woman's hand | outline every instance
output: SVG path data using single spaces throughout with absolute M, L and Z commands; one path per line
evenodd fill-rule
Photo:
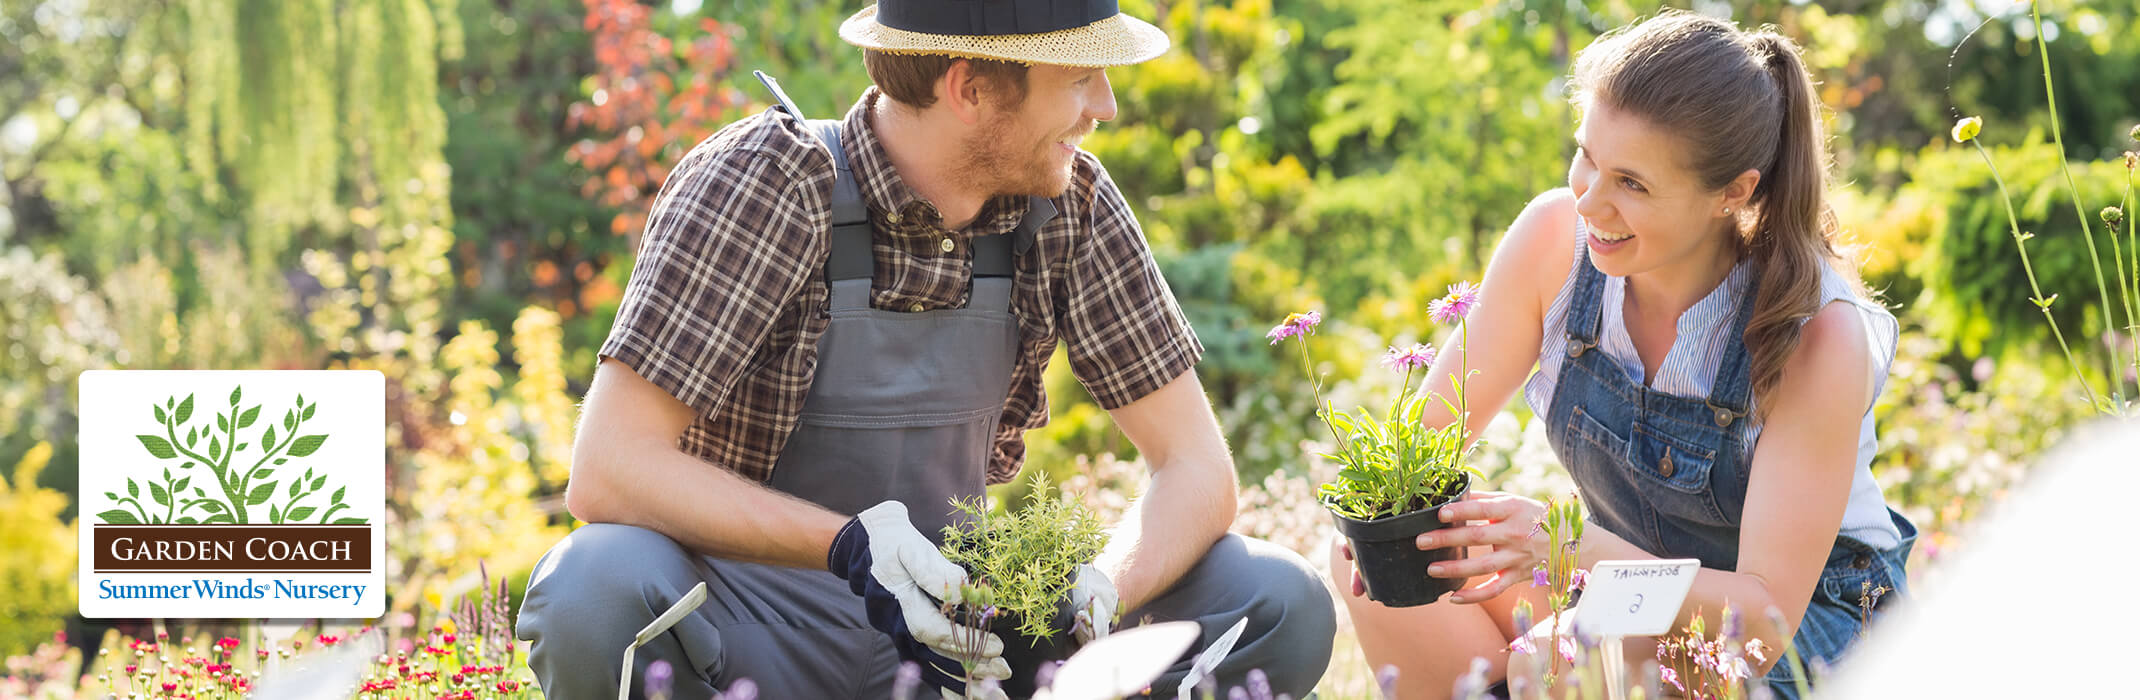
M 1451 547 L 1487 547 L 1487 551 L 1469 550 L 1470 557 L 1436 563 L 1429 567 L 1428 574 L 1439 578 L 1462 579 L 1489 574 L 1494 576 L 1480 585 L 1454 592 L 1448 600 L 1458 603 L 1480 603 L 1494 598 L 1517 584 L 1531 580 L 1533 568 L 1547 558 L 1551 544 L 1539 527 L 1546 511 L 1544 504 L 1537 500 L 1500 492 L 1472 491 L 1466 499 L 1442 505 L 1439 515 L 1445 523 L 1466 523 L 1424 533 L 1417 537 L 1416 546 L 1423 550 Z

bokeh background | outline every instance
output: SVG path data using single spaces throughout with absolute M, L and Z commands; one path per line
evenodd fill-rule
M 857 51 L 836 39 L 837 23 L 865 2 L 692 0 L 6 0 L 0 8 L 0 490 L 0 655 L 21 653 L 63 629 L 99 634 L 74 618 L 76 431 L 76 374 L 99 368 L 368 368 L 388 376 L 391 608 L 435 607 L 480 585 L 479 563 L 518 589 L 535 557 L 575 524 L 561 506 L 577 405 L 628 278 L 644 214 L 666 172 L 694 142 L 769 102 L 749 71 L 767 70 L 814 116 L 840 116 L 867 84 Z M 1086 141 L 1130 198 L 1169 281 L 1209 351 L 1199 368 L 1248 486 L 1238 527 L 1320 557 L 1328 522 L 1311 497 L 1320 473 L 1308 377 L 1262 333 L 1288 312 L 1316 308 L 1332 319 L 1311 342 L 1339 405 L 1387 396 L 1397 379 L 1372 365 L 1388 344 L 1432 339 L 1423 308 L 1451 282 L 1476 277 L 1503 228 L 1535 193 L 1564 183 L 1573 122 L 1563 80 L 1573 55 L 1600 33 L 1658 9 L 1654 3 L 1574 0 L 1123 0 L 1124 10 L 1163 26 L 1176 48 L 1159 60 L 1111 71 L 1122 115 Z M 2031 241 L 2034 269 L 2096 393 L 2134 385 L 2097 293 L 2050 131 L 2043 62 L 2027 3 L 1944 0 L 1672 3 L 1750 25 L 1773 24 L 1802 43 L 1830 116 L 1840 217 L 1869 281 L 1905 325 L 1893 378 L 1877 406 L 1882 448 L 1874 467 L 1891 500 L 1926 529 L 1913 576 L 1938 577 L 1940 552 L 1966 545 L 1964 525 L 2026 477 L 2030 459 L 2093 413 L 2029 294 L 1995 182 L 1975 151 L 1948 139 L 1955 118 L 1979 114 Z M 2140 104 L 2140 5 L 2046 1 L 2040 9 L 2066 155 L 2089 215 L 2127 196 Z M 1103 511 L 1121 508 L 1142 470 L 1133 450 L 1057 361 L 1048 377 L 1053 425 L 1030 436 L 1030 462 Z M 1519 401 L 1496 421 L 1480 464 L 1496 486 L 1547 496 L 1568 486 Z M 1343 650 L 1325 695 L 1371 685 L 1355 651 Z M 2102 222 L 2089 221 L 2097 246 L 2110 253 Z

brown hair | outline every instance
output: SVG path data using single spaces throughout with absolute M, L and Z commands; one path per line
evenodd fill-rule
M 1706 188 L 1720 189 L 1749 168 L 1762 174 L 1749 202 L 1751 228 L 1741 219 L 1734 242 L 1743 257 L 1752 257 L 1760 290 L 1743 336 L 1749 352 L 1755 408 L 1761 414 L 1799 340 L 1801 323 L 1819 311 L 1822 270 L 1829 262 L 1857 287 L 1856 266 L 1836 250 L 1836 219 L 1825 197 L 1828 161 L 1819 104 L 1795 43 L 1770 29 L 1744 33 L 1728 22 L 1686 12 L 1670 11 L 1609 33 L 1582 51 L 1570 82 L 1577 102 L 1588 99 L 1638 117 L 1668 133 L 1679 134 L 1689 148 L 1690 168 Z
M 989 59 L 925 54 L 909 54 L 863 49 L 865 70 L 875 85 L 892 100 L 916 109 L 927 108 L 935 103 L 934 86 L 955 61 L 967 61 L 973 73 L 1000 91 L 1000 104 L 1014 108 L 1023 103 L 1026 93 L 1028 68 L 1026 64 Z

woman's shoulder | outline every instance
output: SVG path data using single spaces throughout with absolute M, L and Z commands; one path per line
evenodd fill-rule
M 1530 292 L 1542 318 L 1568 279 L 1576 261 L 1578 230 L 1574 195 L 1566 188 L 1557 188 L 1540 193 L 1531 200 L 1510 226 L 1496 250 L 1490 266 L 1493 272 L 1509 276 L 1520 282 L 1520 288 Z

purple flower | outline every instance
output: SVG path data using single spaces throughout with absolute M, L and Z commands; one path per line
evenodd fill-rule
M 921 673 L 919 666 L 916 662 L 908 661 L 903 661 L 896 673 L 892 696 L 896 700 L 910 700 L 913 694 L 919 685 Z
M 1315 311 L 1290 314 L 1283 322 L 1269 331 L 1265 336 L 1274 344 L 1285 339 L 1297 336 L 1303 336 L 1311 332 L 1321 321 L 1320 313 Z
M 1583 588 L 1587 580 L 1587 572 L 1583 569 L 1575 569 L 1572 576 L 1571 589 L 1579 589 Z
M 725 700 L 756 700 L 758 692 L 756 683 L 745 677 L 734 682 L 724 694 L 717 694 L 716 697 Z
M 1519 631 L 1518 636 L 1509 644 L 1508 648 L 1510 651 L 1534 655 L 1538 652 L 1534 642 L 1526 632 Z
M 1382 360 L 1383 366 L 1394 371 L 1405 371 L 1428 368 L 1435 361 L 1437 350 L 1429 344 L 1416 343 L 1403 348 L 1394 346 L 1390 347 Z
M 1543 588 L 1548 586 L 1550 582 L 1547 570 L 1544 567 L 1534 568 L 1533 584 L 1535 587 Z
M 1043 662 L 1036 670 L 1034 678 L 1036 686 L 1042 688 L 1050 687 L 1060 664 L 1059 662 Z
M 1682 692 L 1685 692 L 1685 687 L 1681 682 L 1675 669 L 1668 667 L 1661 667 L 1660 674 L 1662 680 L 1669 683 Z
M 1384 665 L 1376 672 L 1376 680 L 1383 700 L 1395 700 L 1397 696 L 1396 685 L 1400 670 L 1394 665 Z
M 643 675 L 645 695 L 652 698 L 667 698 L 672 687 L 673 679 L 673 668 L 671 664 L 664 660 L 657 659 L 650 663 Z
M 1576 643 L 1573 636 L 1564 636 L 1559 639 L 1558 646 L 1558 650 L 1563 660 L 1569 663 L 1575 663 L 1576 659 Z
M 1252 668 L 1247 673 L 1245 679 L 1248 684 L 1248 688 L 1252 700 L 1272 700 L 1272 689 L 1266 673 L 1261 668 Z
M 1430 316 L 1437 323 L 1445 325 L 1451 324 L 1464 320 L 1477 305 L 1479 298 L 1479 289 L 1466 280 L 1451 285 L 1446 296 L 1430 302 L 1429 307 Z

